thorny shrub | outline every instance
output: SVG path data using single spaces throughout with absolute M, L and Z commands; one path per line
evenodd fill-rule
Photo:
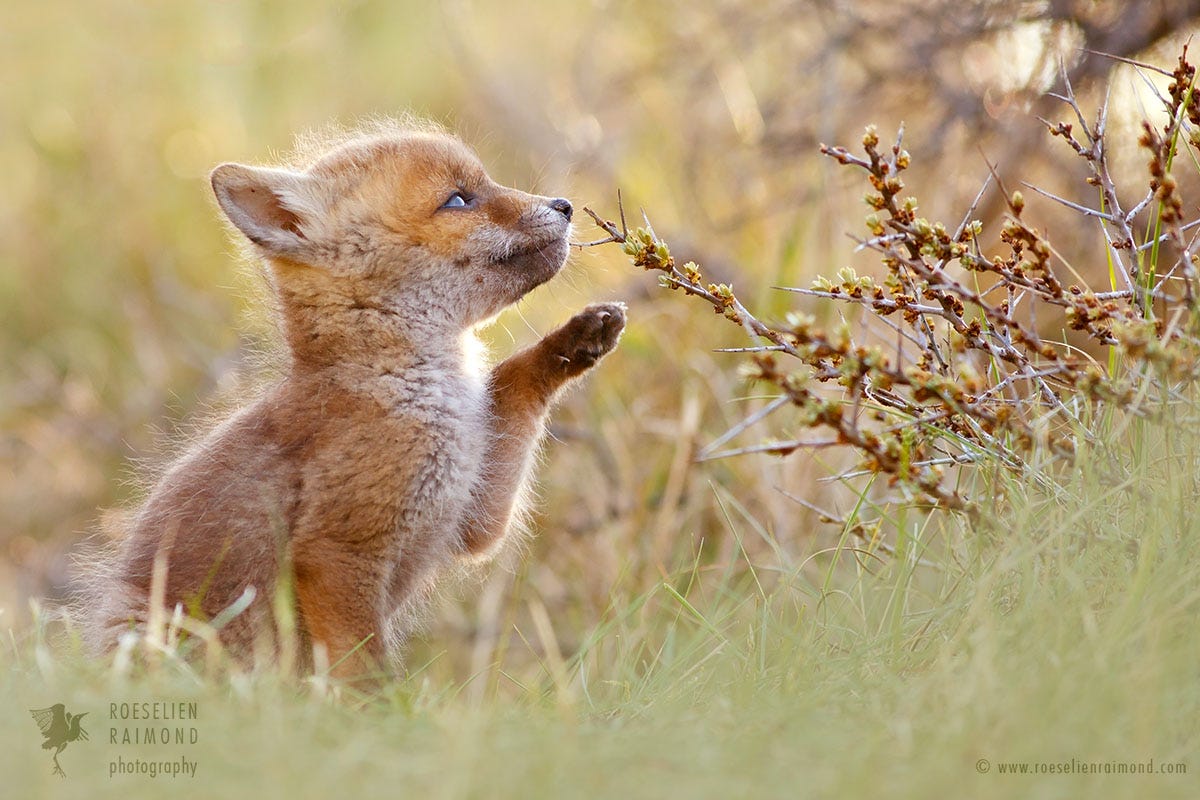
M 880 474 L 905 491 L 910 501 L 974 516 L 990 509 L 965 489 L 962 479 L 966 465 L 996 464 L 1025 480 L 1044 464 L 1072 464 L 1086 442 L 1089 454 L 1105 451 L 1096 410 L 1101 407 L 1140 417 L 1157 417 L 1185 400 L 1200 371 L 1200 320 L 1196 312 L 1196 268 L 1200 244 L 1190 233 L 1200 220 L 1187 221 L 1173 167 L 1181 146 L 1200 150 L 1200 99 L 1185 48 L 1173 73 L 1138 64 L 1171 77 L 1168 93 L 1159 96 L 1170 118 L 1161 130 L 1145 122 L 1139 145 L 1149 153 L 1149 182 L 1131 207 L 1113 182 L 1106 144 L 1107 100 L 1089 125 L 1069 85 L 1059 97 L 1073 122 L 1045 123 L 1051 135 L 1062 138 L 1088 167 L 1087 183 L 1096 189 L 1098 209 L 1078 204 L 1026 185 L 1096 223 L 1106 243 L 1108 287 L 1089 287 L 1026 216 L 1022 192 L 1007 190 L 992 173 L 960 223 L 951 226 L 921 218 L 900 177 L 911 161 L 899 134 L 890 149 L 870 127 L 862 139 L 862 156 L 841 147 L 821 146 L 822 154 L 866 174 L 867 236 L 858 244 L 879 254 L 884 270 L 882 281 L 844 267 L 835 278 L 818 277 L 810 287 L 783 290 L 827 301 L 860 305 L 893 328 L 899 344 L 887 348 L 870 343 L 846 322 L 829 331 L 817 327 L 812 316 L 797 310 L 778 323 L 763 322 L 744 306 L 730 285 L 707 283 L 695 262 L 679 265 L 649 224 L 632 230 L 587 211 L 609 236 L 591 244 L 620 243 L 635 265 L 658 273 L 661 286 L 707 301 L 716 313 L 744 328 L 753 341 L 745 374 L 773 388 L 777 397 L 734 429 L 740 431 L 783 407 L 797 408 L 800 425 L 829 435 L 726 450 L 723 455 L 763 452 L 785 455 L 801 448 L 846 445 L 862 455 L 858 473 Z M 989 255 L 981 242 L 982 224 L 972 216 L 980 199 L 993 185 L 1004 194 L 1008 212 L 999 237 L 1003 252 Z M 1047 336 L 1068 329 L 1091 341 L 1093 351 L 1108 349 L 1107 364 L 1095 359 L 1078 341 Z M 1149 210 L 1144 232 L 1135 219 Z

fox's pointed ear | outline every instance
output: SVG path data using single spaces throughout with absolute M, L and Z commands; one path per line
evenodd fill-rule
M 219 205 L 230 221 L 252 242 L 272 255 L 299 259 L 310 247 L 305 231 L 311 226 L 315 212 L 304 175 L 283 169 L 253 167 L 228 163 L 217 167 L 211 172 L 210 180 Z

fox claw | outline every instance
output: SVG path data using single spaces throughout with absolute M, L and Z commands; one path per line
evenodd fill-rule
M 580 374 L 593 366 L 615 347 L 625 326 L 626 316 L 626 307 L 624 303 L 592 304 L 576 315 L 563 326 L 546 338 L 547 343 L 562 362 L 562 367 L 569 378 Z

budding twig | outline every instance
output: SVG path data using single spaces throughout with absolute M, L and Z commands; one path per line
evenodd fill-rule
M 1099 209 L 1023 182 L 1023 186 L 1097 226 L 1123 286 L 1097 292 L 1027 219 L 1021 191 L 1008 192 L 994 168 L 954 230 L 918 216 L 915 198 L 901 198 L 908 161 L 902 126 L 890 148 L 883 148 L 873 127 L 863 136 L 861 156 L 844 147 L 821 145 L 823 155 L 866 173 L 869 237 L 854 237 L 857 250 L 877 253 L 885 274 L 881 280 L 844 267 L 834 279 L 819 277 L 811 287 L 773 287 L 815 301 L 845 304 L 897 331 L 893 350 L 872 344 L 868 327 L 843 322 L 830 332 L 817 328 L 812 317 L 796 311 L 777 323 L 756 318 L 728 284 L 707 283 L 696 263 L 678 264 L 642 210 L 644 227 L 628 230 L 620 197 L 621 226 L 584 208 L 607 237 L 588 244 L 619 243 L 636 266 L 659 273 L 660 286 L 698 298 L 745 331 L 754 343 L 717 351 L 747 355 L 746 377 L 771 385 L 779 394 L 716 438 L 696 458 L 705 461 L 755 453 L 786 455 L 800 449 L 850 447 L 862 461 L 839 478 L 882 474 L 917 501 L 974 516 L 984 512 L 981 505 L 960 490 L 959 477 L 974 464 L 988 463 L 1048 489 L 1053 485 L 1040 465 L 1074 462 L 1083 450 L 1103 453 L 1105 445 L 1088 426 L 1085 408 L 1104 403 L 1132 416 L 1152 416 L 1185 396 L 1180 389 L 1200 378 L 1200 311 L 1195 308 L 1196 263 L 1200 256 L 1200 220 L 1183 221 L 1179 187 L 1170 173 L 1175 149 L 1189 123 L 1200 131 L 1200 92 L 1194 91 L 1195 70 L 1181 57 L 1166 97 L 1171 122 L 1160 132 L 1146 125 L 1141 145 L 1151 152 L 1149 192 L 1126 212 L 1108 163 L 1107 96 L 1090 125 L 1067 79 L 1058 95 L 1078 123 L 1041 121 L 1088 165 L 1088 184 L 1099 189 Z M 790 405 L 802 426 L 828 434 L 725 447 L 735 439 Z M 1009 212 L 999 233 L 1005 253 L 985 254 L 975 210 L 991 187 L 1001 192 Z M 1045 338 L 1061 330 L 1072 330 L 1095 346 L 1115 348 L 1112 371 L 1074 343 Z M 1158 210 L 1154 231 L 1139 244 L 1134 220 L 1152 206 Z M 1169 245 L 1179 254 L 1157 275 L 1159 245 Z M 1151 301 L 1171 312 L 1155 319 Z

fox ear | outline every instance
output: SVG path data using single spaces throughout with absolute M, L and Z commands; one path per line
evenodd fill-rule
M 309 242 L 304 229 L 310 228 L 315 213 L 306 185 L 307 178 L 301 174 L 282 169 L 253 167 L 228 163 L 217 167 L 211 172 L 210 180 L 220 207 L 231 222 L 252 242 L 272 255 L 299 259 L 308 248 Z

